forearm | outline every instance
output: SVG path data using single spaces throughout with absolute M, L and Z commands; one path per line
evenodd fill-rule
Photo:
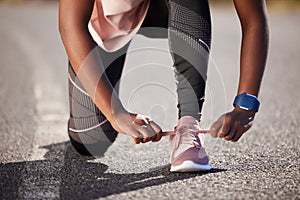
M 263 75 L 267 57 L 268 49 L 268 29 L 267 18 L 265 8 L 265 0 L 250 0 L 246 1 L 238 0 L 234 0 L 235 7 L 241 23 L 242 31 L 242 41 L 240 61 L 240 77 L 238 90 L 237 94 L 248 93 L 256 96 L 258 95 Z M 234 104 L 239 106 L 235 106 L 234 110 L 224 114 L 214 123 L 210 129 L 211 136 L 224 138 L 226 140 L 235 142 L 239 140 L 242 135 L 252 126 L 252 122 L 260 104 L 258 103 L 256 98 L 249 95 L 236 96 L 236 98 L 248 98 L 246 99 L 235 99 Z
M 102 64 L 100 55 L 97 51 L 97 45 L 92 38 L 88 30 L 88 25 L 94 6 L 94 0 L 87 0 L 83 1 L 79 0 L 60 0 L 59 7 L 59 28 L 62 40 L 73 68 L 83 86 L 96 105 L 106 117 L 110 121 L 112 121 L 115 113 L 123 109 L 122 105 L 117 95 L 104 72 L 105 70 Z
M 76 27 L 69 30 L 61 30 L 61 37 L 66 50 L 68 56 L 76 74 L 84 87 L 96 105 L 106 117 L 109 121 L 113 120 L 115 113 L 119 112 L 124 110 L 124 109 L 117 95 L 107 77 L 104 72 L 105 70 L 102 64 L 101 58 L 97 49 L 97 44 L 93 40 L 87 29 L 81 29 Z
M 241 53 L 240 68 L 240 79 L 239 83 L 238 94 L 246 93 L 251 94 L 257 96 L 258 94 L 262 78 L 264 71 L 266 61 L 268 48 L 268 30 L 267 25 L 262 26 L 257 24 L 254 26 L 243 26 L 243 33 Z M 223 115 L 214 123 L 210 129 L 211 136 L 224 138 L 226 140 L 235 142 L 239 140 L 242 135 L 252 126 L 252 122 L 255 116 L 256 110 L 252 109 L 248 109 L 245 107 L 236 106 L 233 110 Z
M 256 0 L 246 1 L 234 0 L 235 7 L 241 23 L 242 33 L 242 41 L 240 63 L 240 77 L 238 90 L 238 94 L 244 93 L 248 93 L 256 96 L 258 95 L 263 75 L 267 57 L 269 37 L 268 28 L 267 16 L 266 11 L 266 5 L 264 0 Z
M 238 94 L 247 93 L 257 96 L 258 95 L 265 67 L 267 57 L 268 47 L 268 27 L 266 23 L 262 23 L 254 26 L 245 27 L 243 30 L 242 42 L 240 64 L 240 77 L 238 90 Z

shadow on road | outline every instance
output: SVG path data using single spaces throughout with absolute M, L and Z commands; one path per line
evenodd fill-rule
M 165 166 L 154 171 L 139 173 L 120 174 L 112 173 L 104 173 L 109 167 L 101 163 L 89 162 L 90 158 L 77 155 L 69 142 L 64 142 L 43 147 L 48 150 L 45 156 L 45 160 L 1 164 L 0 169 L 1 173 L 0 182 L 1 190 L 0 188 L 1 199 L 37 198 L 48 197 L 67 199 L 91 199 L 138 190 L 149 187 L 163 184 L 180 180 L 188 179 L 197 176 L 201 176 L 210 173 L 215 173 L 225 171 L 224 169 L 212 169 L 211 171 L 203 173 L 169 173 L 170 166 Z

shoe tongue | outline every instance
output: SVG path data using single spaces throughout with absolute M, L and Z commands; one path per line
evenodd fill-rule
M 187 127 L 187 128 L 195 130 L 199 130 L 200 129 L 199 124 L 199 122 L 193 117 L 189 116 L 185 116 L 181 118 L 180 119 L 178 122 L 177 128 L 183 127 Z

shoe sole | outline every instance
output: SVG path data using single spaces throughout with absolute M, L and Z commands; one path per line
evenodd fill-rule
M 170 171 L 173 172 L 193 172 L 206 171 L 211 170 L 211 168 L 210 164 L 204 165 L 197 164 L 192 161 L 184 161 L 182 164 L 177 166 L 172 166 L 171 164 L 171 168 Z

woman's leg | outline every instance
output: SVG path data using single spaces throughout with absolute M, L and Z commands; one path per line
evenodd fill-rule
M 114 130 L 101 111 L 97 107 L 89 96 L 88 96 L 73 70 L 71 65 L 69 62 L 69 94 L 70 116 L 68 123 L 68 133 L 72 144 L 79 154 L 90 156 L 96 156 L 103 155 L 107 149 L 114 141 L 117 136 L 118 132 Z M 107 67 L 105 72 L 114 87 L 118 93 L 119 86 L 118 86 L 126 56 L 126 52 L 129 44 L 128 44 L 117 52 L 109 53 L 101 49 L 100 51 L 102 60 L 105 67 Z
M 211 39 L 211 21 L 208 0 L 169 0 L 169 36 L 170 48 L 174 63 L 175 71 L 177 82 L 178 105 L 179 111 L 179 118 L 186 116 L 191 116 L 200 121 L 202 106 L 204 101 L 206 77 Z
M 169 0 L 167 3 L 163 0 L 150 0 L 158 3 L 150 6 L 148 20 L 145 20 L 144 27 L 157 27 L 166 28 L 164 22 L 168 21 L 168 36 L 171 54 L 174 62 L 174 68 L 177 81 L 178 106 L 179 110 L 179 120 L 175 131 L 175 135 L 170 136 L 171 156 L 171 171 L 179 171 L 186 172 L 207 170 L 211 169 L 208 157 L 201 143 L 197 133 L 200 128 L 199 123 L 204 97 L 208 61 L 211 38 L 211 27 L 210 14 L 207 0 Z M 146 31 L 146 36 L 154 36 Z
M 169 0 L 169 36 L 170 48 L 174 63 L 175 71 L 177 82 L 178 105 L 179 111 L 179 120 L 175 130 L 176 135 L 170 136 L 171 156 L 171 167 L 170 171 L 175 172 L 186 172 L 211 170 L 208 157 L 204 149 L 198 136 L 199 124 L 203 102 L 204 103 L 205 87 L 211 38 L 211 25 L 209 8 L 208 4 L 208 0 Z
M 179 118 L 186 116 L 191 116 L 200 121 L 202 106 L 204 101 L 205 85 L 206 79 L 210 45 L 211 41 L 211 21 L 208 0 L 152 0 L 146 17 L 141 27 L 149 27 L 162 28 L 161 31 L 145 29 L 146 30 L 141 32 L 146 36 L 154 38 L 160 38 L 167 37 L 166 30 L 170 30 L 168 34 L 171 54 L 173 58 L 175 71 L 175 75 L 177 82 L 178 106 L 179 114 Z

